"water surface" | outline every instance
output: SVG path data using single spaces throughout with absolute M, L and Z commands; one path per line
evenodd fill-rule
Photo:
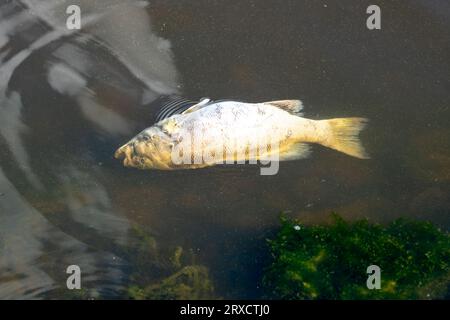
M 128 285 L 153 283 L 169 275 L 167 258 L 180 246 L 191 264 L 207 266 L 218 298 L 258 298 L 262 295 L 259 282 L 266 255 L 265 239 L 277 228 L 280 211 L 309 223 L 326 223 L 332 210 L 349 219 L 367 218 L 380 223 L 403 217 L 429 220 L 447 230 L 450 226 L 450 130 L 449 125 L 450 7 L 446 1 L 377 1 L 382 10 L 382 30 L 369 31 L 366 27 L 368 1 L 154 1 L 145 7 L 142 2 L 98 0 L 62 1 L 0 0 L 0 298 L 67 298 L 65 267 L 72 264 L 80 265 L 85 298 L 124 298 Z M 306 117 L 314 119 L 353 116 L 370 118 L 370 124 L 361 137 L 372 159 L 360 160 L 315 145 L 310 159 L 281 163 L 278 175 L 260 177 L 258 167 L 246 165 L 171 172 L 141 171 L 125 168 L 112 157 L 115 149 L 151 123 L 165 96 L 175 94 L 194 99 L 205 96 L 254 102 L 285 99 L 302 99 L 306 108 Z M 79 33 L 65 29 L 66 5 L 78 3 L 82 9 L 83 27 Z M 141 231 L 154 241 L 142 259 Z

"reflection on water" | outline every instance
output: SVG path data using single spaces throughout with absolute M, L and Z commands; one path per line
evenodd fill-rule
M 156 282 L 167 276 L 167 263 L 162 257 L 181 247 L 195 258 L 186 264 L 205 265 L 209 270 L 218 296 L 233 298 L 260 297 L 258 282 L 265 253 L 264 237 L 277 225 L 278 212 L 285 211 L 307 222 L 323 222 L 333 209 L 349 219 L 367 217 L 376 221 L 389 221 L 400 216 L 430 220 L 448 229 L 450 225 L 450 132 L 448 126 L 448 67 L 450 7 L 443 1 L 411 1 L 403 4 L 381 1 L 383 23 L 381 31 L 369 32 L 365 27 L 365 9 L 369 3 L 349 1 L 325 5 L 319 1 L 254 2 L 200 1 L 156 2 L 98 0 L 66 1 L 0 0 L 0 289 L 0 298 L 44 298 L 67 297 L 65 268 L 73 263 L 81 266 L 84 297 L 122 298 L 130 281 Z M 218 167 L 201 170 L 169 172 L 140 171 L 123 168 L 112 156 L 115 149 L 153 121 L 162 100 L 171 93 L 193 98 L 206 96 L 254 101 L 301 98 L 306 106 L 306 116 L 314 119 L 341 116 L 363 116 L 372 120 L 362 138 L 373 158 L 364 162 L 316 146 L 311 159 L 282 163 L 277 176 L 259 176 L 259 169 L 251 166 Z M 65 26 L 67 4 L 80 4 L 84 26 L 81 32 L 69 32 Z M 142 243 L 135 230 L 144 230 L 148 237 L 149 254 L 142 260 Z
M 2 172 L 0 172 L 0 185 L 5 194 L 0 205 L 2 211 L 1 222 L 2 230 L 1 241 L 0 280 L 1 297 L 4 299 L 17 298 L 58 297 L 52 295 L 52 291 L 60 287 L 64 280 L 65 267 L 75 263 L 80 266 L 85 274 L 83 280 L 88 287 L 95 288 L 91 293 L 92 298 L 98 295 L 107 296 L 117 292 L 125 277 L 122 270 L 126 264 L 112 253 L 93 248 L 62 231 L 53 225 L 35 209 L 31 207 L 23 197 L 14 190 L 14 186 L 9 182 Z M 109 227 L 106 222 L 102 227 Z
M 114 172 L 103 173 L 101 169 L 111 163 L 111 153 L 117 145 L 140 129 L 153 118 L 146 106 L 162 95 L 176 93 L 177 76 L 170 51 L 170 42 L 152 33 L 148 15 L 139 3 L 133 2 L 124 5 L 122 1 L 79 1 L 88 25 L 81 33 L 69 33 L 65 27 L 65 9 L 70 1 L 49 1 L 44 4 L 38 1 L 5 1 L 1 7 L 3 31 L 1 75 L 1 118 L 2 167 L 6 175 L 2 174 L 2 241 L 2 280 L 0 284 L 1 297 L 24 297 L 29 298 L 51 296 L 51 292 L 65 285 L 65 268 L 71 264 L 81 265 L 85 287 L 94 288 L 88 296 L 117 296 L 124 277 L 125 262 L 116 256 L 127 245 L 130 223 L 122 209 L 114 205 L 111 187 L 116 188 L 118 180 L 106 178 Z M 31 34 L 23 30 L 41 30 Z M 124 26 L 119 31 L 117 24 Z

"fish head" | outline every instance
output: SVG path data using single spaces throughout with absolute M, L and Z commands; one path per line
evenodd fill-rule
M 171 153 L 173 146 L 172 138 L 160 127 L 154 126 L 144 130 L 124 145 L 116 150 L 115 154 L 115 158 L 122 160 L 125 167 L 132 167 L 140 169 L 154 169 L 167 170 L 171 169 Z

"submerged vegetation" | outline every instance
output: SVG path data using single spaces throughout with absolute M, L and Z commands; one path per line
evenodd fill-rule
M 331 224 L 309 226 L 285 217 L 281 219 L 281 227 L 274 239 L 268 240 L 271 259 L 269 266 L 265 268 L 262 282 L 266 298 L 278 299 L 450 299 L 450 235 L 428 222 L 399 219 L 385 226 L 364 220 L 349 223 L 334 213 Z M 131 277 L 132 285 L 127 291 L 127 296 L 132 299 L 215 299 L 214 290 L 208 269 L 195 261 L 195 256 L 190 252 L 185 252 L 182 247 L 177 247 L 169 254 L 160 253 L 153 238 L 145 232 L 136 228 L 136 235 L 140 244 L 137 265 L 141 265 Z M 366 284 L 369 276 L 366 269 L 372 265 L 380 266 L 381 272 L 381 285 L 379 289 L 369 289 Z M 144 266 L 148 266 L 147 260 L 159 260 L 162 273 L 157 278 L 145 275 Z
M 400 219 L 383 226 L 364 220 L 349 223 L 334 213 L 332 222 L 324 225 L 306 225 L 283 216 L 281 220 L 281 227 L 273 239 L 268 240 L 269 246 L 270 260 L 264 269 L 262 281 L 264 298 L 271 299 L 450 299 L 450 235 L 428 222 Z M 134 249 L 130 256 L 132 260 L 133 269 L 130 274 L 130 284 L 126 289 L 126 298 L 151 300 L 158 299 L 170 300 L 211 299 L 217 298 L 208 268 L 198 262 L 194 253 L 179 246 L 168 250 L 161 250 L 149 231 L 137 227 L 132 230 L 132 236 L 135 240 Z M 367 282 L 369 275 L 367 269 L 374 264 L 381 269 L 381 285 L 379 289 L 368 289 Z
M 159 282 L 143 288 L 137 286 L 133 286 L 128 290 L 129 298 L 143 300 L 141 299 L 168 300 L 188 300 L 209 299 L 213 297 L 213 287 L 209 277 L 208 269 L 206 267 L 199 265 L 190 265 L 182 268 L 178 271 Z
M 272 257 L 271 265 L 265 270 L 263 282 L 267 298 L 286 299 L 426 299 L 449 298 L 450 278 L 450 235 L 427 222 L 412 221 L 399 219 L 386 226 L 370 223 L 366 220 L 350 223 L 333 214 L 333 221 L 330 225 L 308 226 L 282 216 L 282 226 L 274 240 L 268 240 Z M 369 290 L 365 284 L 369 276 L 366 272 L 369 265 L 378 265 L 381 269 L 381 288 Z
M 167 300 L 210 299 L 214 298 L 214 288 L 210 279 L 208 268 L 202 265 L 197 264 L 194 256 L 192 252 L 185 252 L 182 247 L 178 246 L 170 254 L 162 252 L 158 249 L 156 242 L 152 236 L 147 232 L 140 228 L 136 227 L 133 232 L 137 242 L 137 250 L 133 253 L 135 269 L 130 278 L 132 284 L 127 291 L 127 297 L 131 299 L 144 300 Z M 150 271 L 148 267 L 151 264 L 159 266 Z M 153 273 L 164 274 L 156 280 Z

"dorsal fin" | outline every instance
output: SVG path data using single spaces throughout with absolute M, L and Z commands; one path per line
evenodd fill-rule
M 155 122 L 157 123 L 172 116 L 172 115 L 190 113 L 195 111 L 209 104 L 217 102 L 207 98 L 203 98 L 198 102 L 182 98 L 178 96 L 171 97 L 163 103 L 157 115 L 156 114 Z M 218 102 L 223 100 L 219 100 Z
M 186 114 L 191 113 L 200 109 L 208 105 L 211 100 L 212 99 L 206 98 L 202 98 L 200 102 L 194 105 L 182 112 L 182 114 Z
M 299 100 L 277 100 L 279 101 L 274 101 L 264 102 L 264 104 L 269 104 L 284 110 L 294 115 L 298 116 L 302 116 L 304 114 L 301 112 L 303 109 L 303 105 L 301 101 Z

